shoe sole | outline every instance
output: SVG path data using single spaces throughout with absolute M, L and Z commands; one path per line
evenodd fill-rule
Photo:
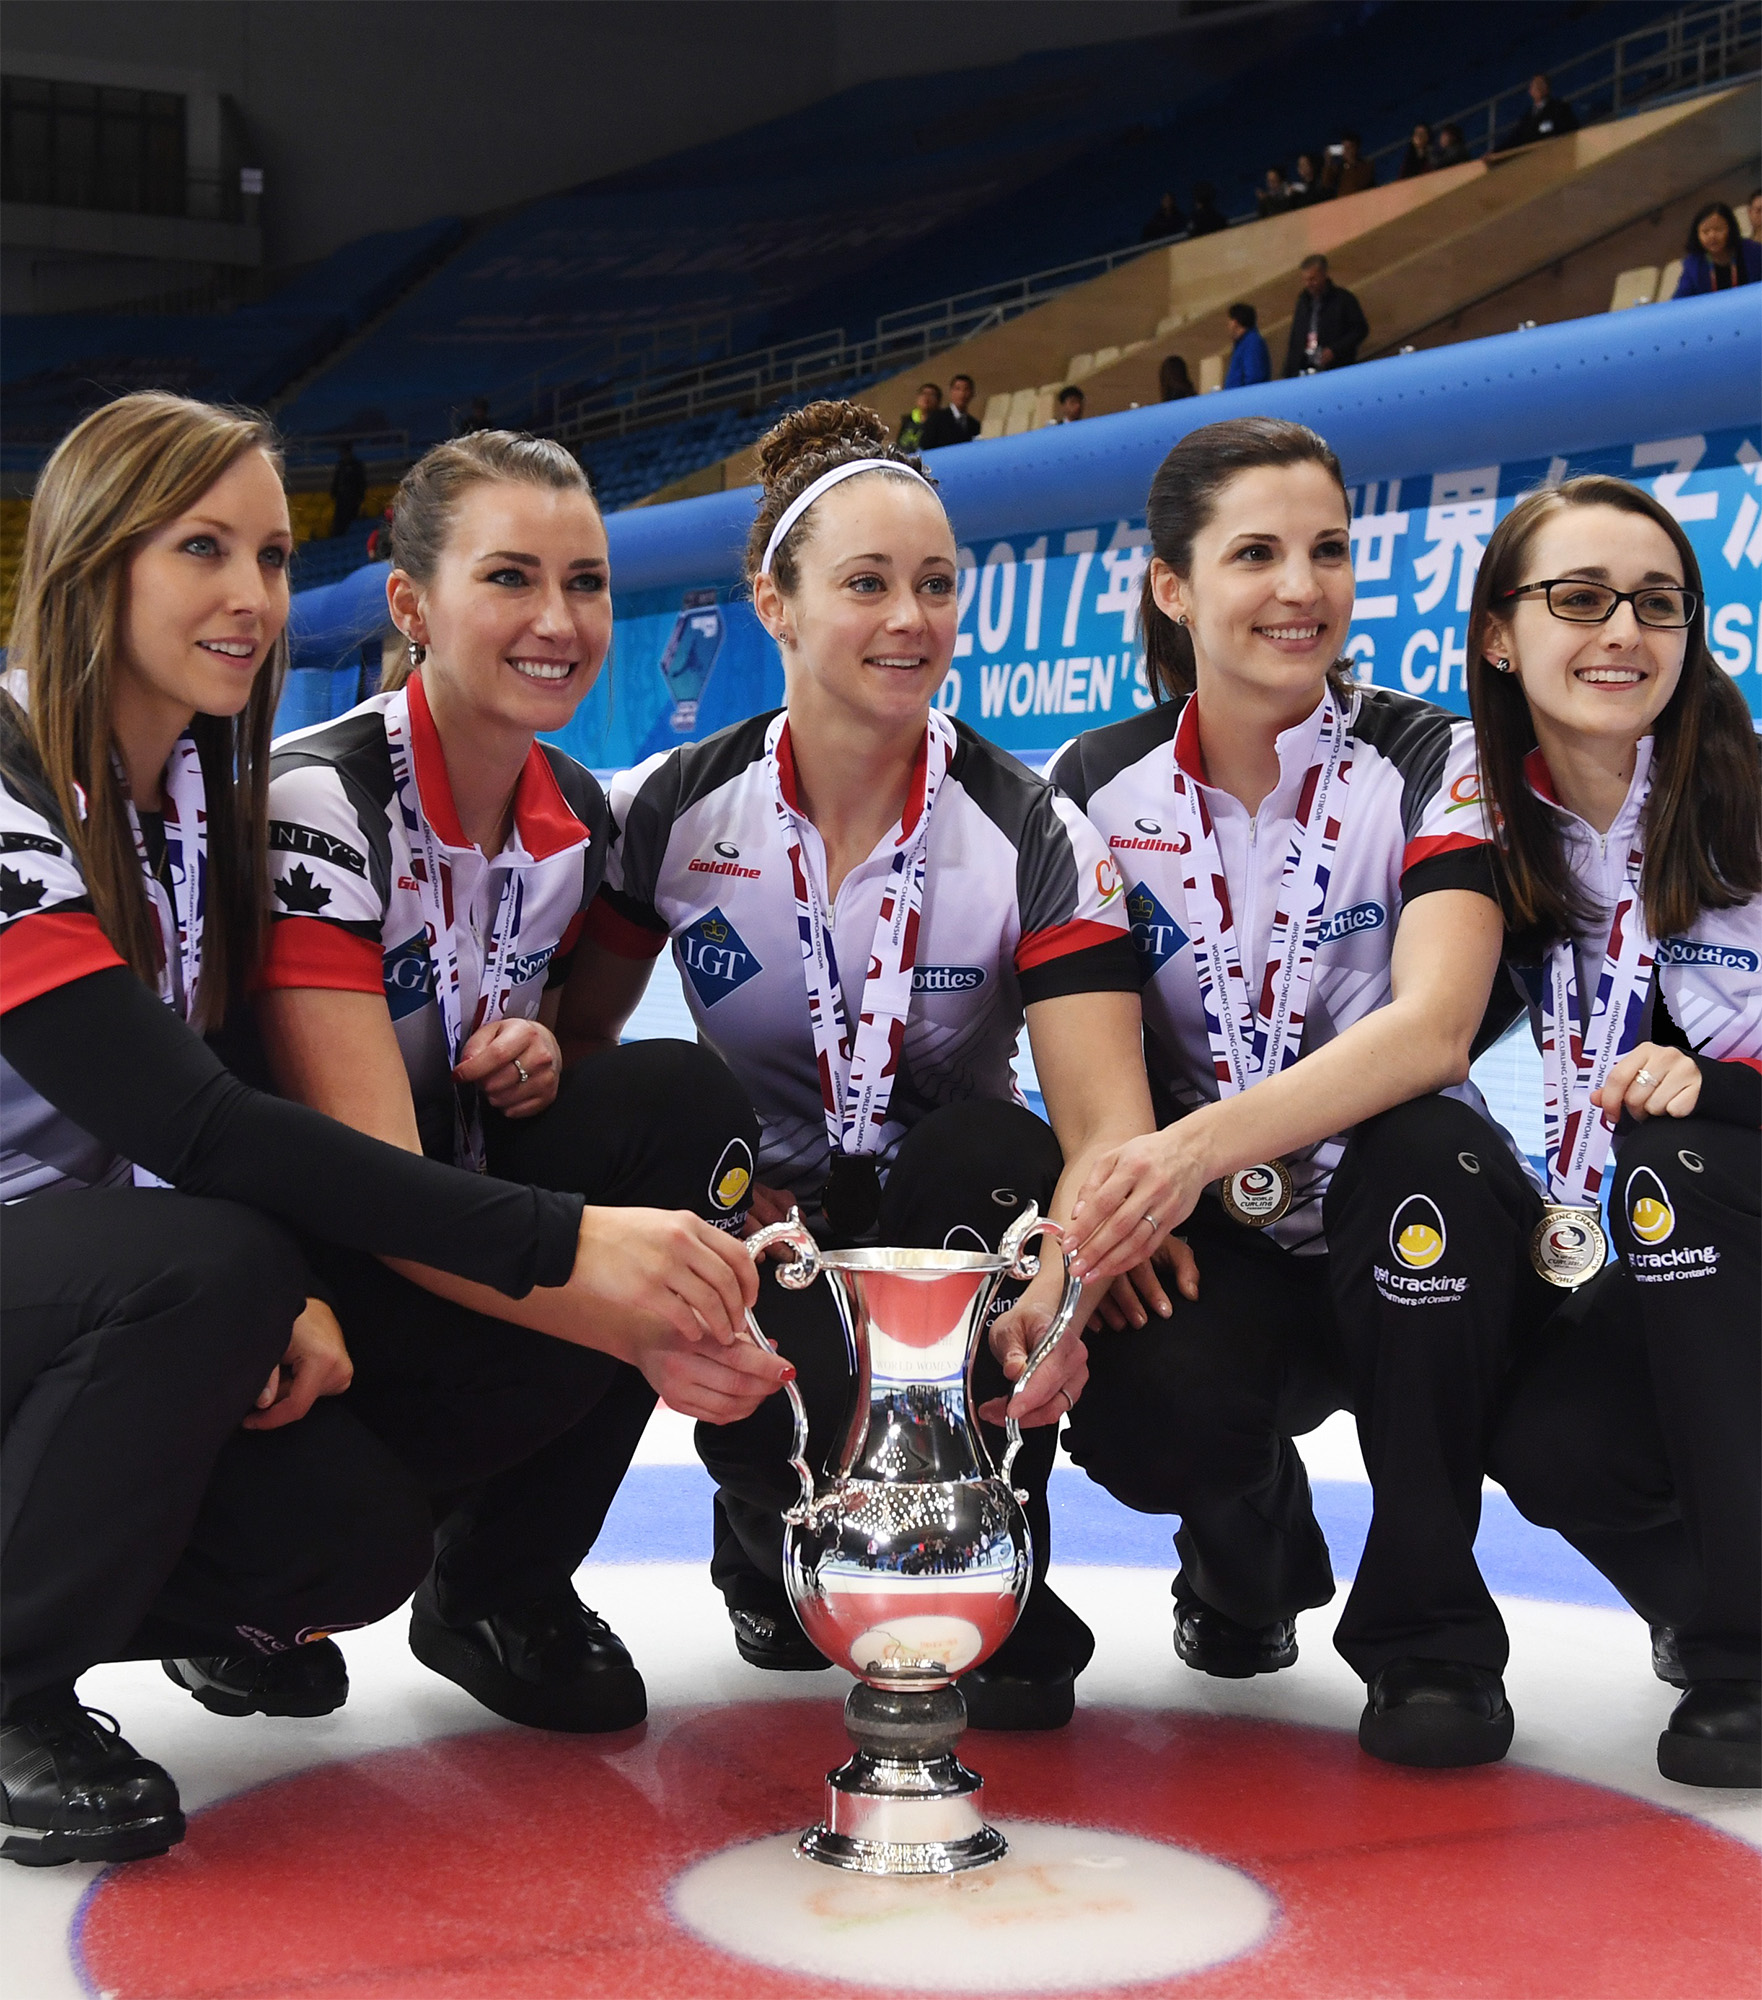
M 52 1867 L 78 1862 L 106 1864 L 151 1858 L 164 1853 L 184 1839 L 187 1825 L 183 1814 L 179 1812 L 116 1827 L 86 1831 L 43 1831 L 0 1825 L 0 1857 L 26 1867 Z
M 168 1660 L 161 1660 L 162 1668 L 169 1679 L 211 1713 L 232 1718 L 239 1718 L 258 1713 L 275 1718 L 314 1718 L 333 1713 L 344 1705 L 348 1696 L 347 1684 L 334 1698 L 316 1696 L 304 1702 L 289 1700 L 261 1700 L 248 1696 L 229 1693 L 211 1682 L 192 1687 Z
M 1508 1704 L 1492 1719 L 1478 1719 L 1442 1703 L 1404 1703 L 1379 1713 L 1367 1705 L 1359 1724 L 1358 1739 L 1362 1750 L 1381 1761 L 1415 1768 L 1436 1769 L 1463 1768 L 1500 1761 L 1508 1751 L 1514 1736 L 1514 1716 Z
M 1665 1730 L 1658 1738 L 1657 1761 L 1660 1774 L 1673 1782 L 1705 1788 L 1752 1788 L 1762 1786 L 1762 1744 L 1694 1737 Z
M 959 1683 L 967 1706 L 969 1727 L 989 1731 L 1048 1731 L 1067 1726 L 1074 1716 L 1074 1674 L 1052 1682 L 1009 1681 L 1000 1685 L 969 1686 L 965 1681 Z
M 743 1661 L 762 1670 L 774 1672 L 816 1672 L 830 1669 L 832 1662 L 805 1640 L 800 1648 L 793 1647 L 772 1649 L 755 1646 L 743 1637 L 739 1629 L 735 1627 L 733 1634 L 737 1652 Z
M 1294 1640 L 1288 1648 L 1274 1655 L 1264 1652 L 1228 1651 L 1217 1648 L 1185 1648 L 1177 1637 L 1174 1644 L 1177 1656 L 1187 1667 L 1216 1678 L 1247 1679 L 1261 1674 L 1282 1671 L 1296 1663 L 1300 1649 Z
M 589 1707 L 577 1691 L 565 1696 L 519 1681 L 498 1664 L 486 1661 L 478 1648 L 449 1628 L 412 1619 L 409 1634 L 410 1650 L 420 1662 L 472 1695 L 480 1704 L 506 1719 L 525 1726 L 560 1733 L 613 1733 L 632 1728 L 647 1718 L 646 1690 L 636 1667 L 603 1670 Z

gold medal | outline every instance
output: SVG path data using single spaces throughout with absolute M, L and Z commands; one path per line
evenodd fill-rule
M 1574 1290 L 1601 1272 L 1608 1258 L 1607 1240 L 1597 1210 L 1550 1203 L 1531 1236 L 1530 1253 L 1534 1268 L 1545 1281 L 1561 1289 Z
M 1294 1181 L 1289 1169 L 1280 1158 L 1245 1168 L 1224 1178 L 1218 1186 L 1222 1207 L 1234 1221 L 1252 1228 L 1266 1228 L 1281 1219 L 1290 1208 L 1294 1192 Z

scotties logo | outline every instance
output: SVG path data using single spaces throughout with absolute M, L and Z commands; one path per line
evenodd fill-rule
M 1664 939 L 1658 946 L 1656 957 L 1660 966 L 1694 966 L 1755 973 L 1761 962 L 1756 953 L 1742 947 L 1710 941 L 1679 937 Z
M 683 968 L 704 1007 L 712 1007 L 762 971 L 762 965 L 721 910 L 716 907 L 690 927 L 678 938 L 677 949 Z
M 1386 925 L 1387 911 L 1380 902 L 1369 901 L 1332 914 L 1324 919 L 1317 932 L 1317 945 L 1325 945 L 1361 932 L 1377 930 Z
M 1187 935 L 1162 906 L 1148 887 L 1139 883 L 1128 892 L 1126 906 L 1133 942 L 1139 956 L 1142 975 L 1147 982 L 1188 943 Z
M 1398 1262 L 1410 1270 L 1421 1271 L 1433 1267 L 1444 1255 L 1447 1239 L 1443 1218 L 1434 1203 L 1424 1195 L 1414 1195 L 1402 1203 L 1392 1219 L 1389 1234 L 1391 1252 Z
M 1644 1166 L 1635 1168 L 1628 1178 L 1627 1187 L 1628 1221 L 1635 1237 L 1647 1246 L 1666 1242 L 1673 1232 L 1676 1218 L 1664 1186 L 1652 1170 Z
M 736 1209 L 745 1199 L 753 1179 L 753 1159 L 750 1149 L 744 1140 L 737 1138 L 728 1143 L 713 1169 L 709 1185 L 709 1196 L 714 1206 L 725 1212 Z
M 916 994 L 939 994 L 962 993 L 976 990 L 986 982 L 984 968 L 974 966 L 914 966 L 912 974 L 912 991 Z

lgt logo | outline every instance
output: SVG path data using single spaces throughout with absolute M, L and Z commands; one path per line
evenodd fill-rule
M 721 910 L 716 907 L 681 934 L 676 947 L 682 968 L 706 1009 L 733 993 L 762 970 L 762 965 Z
M 1127 893 L 1126 906 L 1133 942 L 1139 956 L 1145 980 L 1153 978 L 1188 942 L 1188 936 L 1163 907 L 1150 889 L 1140 882 Z

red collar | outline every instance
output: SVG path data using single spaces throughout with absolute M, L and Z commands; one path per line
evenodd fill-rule
M 1209 784 L 1200 735 L 1197 695 L 1188 697 L 1179 716 L 1173 743 L 1174 758 L 1179 768 L 1189 777 L 1201 784 Z
M 1560 804 L 1545 757 L 1540 747 L 1536 745 L 1523 759 L 1523 772 L 1533 792 L 1545 801 L 1556 806 Z
M 922 813 L 927 783 L 928 724 L 915 756 L 908 790 L 908 797 L 901 823 L 901 841 L 911 836 Z M 790 725 L 786 718 L 776 746 L 780 790 L 785 802 L 792 811 L 800 812 L 797 770 L 795 765 Z
M 536 740 L 530 747 L 515 788 L 514 826 L 526 854 L 535 861 L 589 842 L 591 835 L 566 803 L 547 756 Z M 419 672 L 407 681 L 411 744 L 417 787 L 423 815 L 443 845 L 457 850 L 472 847 L 459 820 L 447 772 L 444 753 Z

